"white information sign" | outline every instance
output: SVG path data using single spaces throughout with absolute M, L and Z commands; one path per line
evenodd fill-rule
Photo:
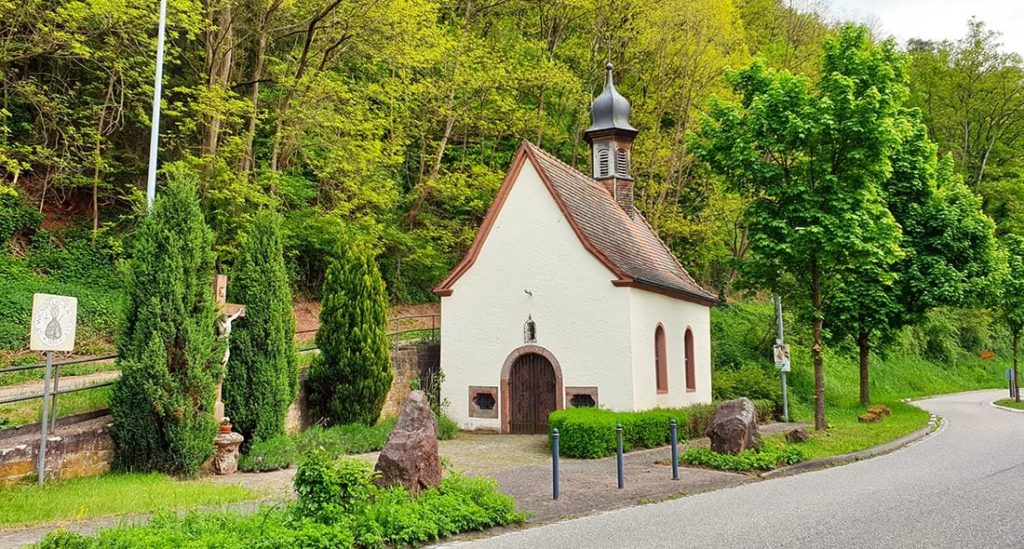
M 777 368 L 784 372 L 790 372 L 790 354 L 788 345 L 784 345 L 776 344 L 774 347 L 774 361 Z
M 36 351 L 72 351 L 74 347 L 77 309 L 77 298 L 73 297 L 36 293 L 33 297 L 30 343 L 30 349 Z

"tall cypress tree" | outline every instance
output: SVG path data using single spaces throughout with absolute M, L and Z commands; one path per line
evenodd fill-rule
M 327 423 L 340 424 L 355 422 L 372 424 L 377 421 L 392 380 L 389 343 L 387 337 L 387 302 L 384 284 L 373 257 L 365 251 L 351 248 L 339 254 L 339 258 L 327 271 L 322 291 L 323 298 L 320 316 L 321 325 L 316 337 L 320 353 L 310 366 L 308 378 L 310 404 Z
M 213 234 L 202 217 L 195 180 L 181 173 L 172 173 L 171 181 L 158 196 L 151 211 L 143 220 L 133 240 L 127 287 L 129 301 L 126 320 L 117 342 L 118 361 L 123 375 L 114 389 L 111 401 L 113 420 L 112 436 L 115 444 L 114 467 L 123 470 L 155 470 L 175 474 L 195 474 L 212 452 L 218 424 L 213 415 L 216 387 L 223 370 L 220 363 L 223 347 L 215 337 L 216 310 L 212 290 L 212 276 L 214 271 Z
M 269 211 L 263 211 L 256 214 L 243 240 L 228 288 L 231 302 L 246 305 L 246 315 L 236 321 L 230 337 L 231 353 L 223 387 L 225 411 L 238 431 L 246 437 L 247 443 L 283 434 L 286 413 L 297 392 L 297 357 L 294 344 L 295 322 L 292 310 L 292 298 L 284 257 L 280 215 Z

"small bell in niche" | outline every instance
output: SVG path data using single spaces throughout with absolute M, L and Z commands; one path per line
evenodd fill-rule
M 535 323 L 532 319 L 532 314 L 528 319 L 524 325 L 524 343 L 532 343 L 536 342 L 536 327 Z

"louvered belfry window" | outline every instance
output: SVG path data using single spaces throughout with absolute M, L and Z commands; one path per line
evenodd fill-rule
M 598 148 L 597 151 L 597 171 L 598 177 L 610 177 L 611 164 L 610 151 L 609 147 L 605 145 Z
M 627 150 L 624 148 L 617 148 L 615 156 L 615 171 L 617 176 L 622 177 L 629 177 L 629 156 Z

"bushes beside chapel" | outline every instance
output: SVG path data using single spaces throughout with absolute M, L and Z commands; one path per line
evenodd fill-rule
M 621 423 L 623 430 L 623 441 L 624 451 L 639 448 L 652 448 L 669 443 L 670 439 L 669 423 L 673 419 L 677 421 L 679 439 L 702 438 L 713 417 L 717 405 L 713 403 L 672 409 L 656 409 L 639 412 L 620 412 L 595 408 L 572 408 L 554 411 L 549 417 L 549 428 L 558 429 L 560 437 L 560 453 L 563 457 L 596 459 L 614 454 L 617 446 L 616 426 Z M 757 400 L 753 403 L 757 409 L 759 419 L 766 421 L 773 417 L 774 403 L 769 400 Z

